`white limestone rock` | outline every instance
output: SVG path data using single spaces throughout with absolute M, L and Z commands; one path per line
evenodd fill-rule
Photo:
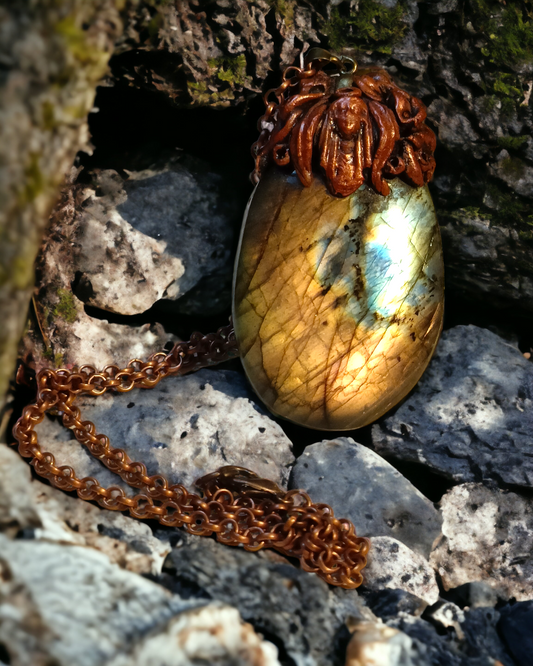
M 441 509 L 443 517 L 443 538 L 431 554 L 430 562 L 439 575 L 446 590 L 474 581 L 482 581 L 495 589 L 500 597 L 522 601 L 533 599 L 533 562 L 531 555 L 533 548 L 533 503 L 531 499 L 480 484 L 469 483 L 453 487 L 441 500 Z
M 87 188 L 85 201 L 77 216 L 77 239 L 80 250 L 74 258 L 74 267 L 77 276 L 75 292 L 89 305 L 120 314 L 130 315 L 144 312 L 161 299 L 175 301 L 189 292 L 205 279 L 216 277 L 213 287 L 223 288 L 231 279 L 231 248 L 233 229 L 228 213 L 220 204 L 220 178 L 201 164 L 200 173 L 177 160 L 167 165 L 137 172 L 129 172 L 126 181 L 111 169 L 96 173 L 94 186 Z M 207 291 L 202 310 L 208 309 L 213 298 Z
M 98 432 L 107 434 L 114 448 L 124 448 L 132 459 L 146 464 L 149 474 L 163 474 L 172 482 L 191 487 L 196 479 L 225 465 L 239 465 L 249 469 L 286 487 L 290 466 L 293 460 L 290 441 L 279 426 L 254 402 L 244 379 L 237 372 L 220 370 L 203 370 L 191 375 L 167 378 L 150 391 L 139 389 L 125 395 L 107 393 L 96 398 L 83 397 L 78 402 L 83 419 L 95 422 Z M 68 464 L 74 467 L 79 477 L 94 476 L 105 486 L 120 485 L 127 488 L 116 475 L 110 472 L 84 448 L 74 440 L 72 434 L 57 422 L 47 420 L 37 428 L 42 447 L 54 454 L 59 464 Z
M 439 591 L 434 572 L 425 558 L 408 548 L 402 543 L 390 537 L 373 537 L 371 541 L 371 547 L 368 555 L 367 566 L 363 569 L 364 587 L 371 591 L 378 591 L 385 588 L 403 590 L 421 599 L 428 605 L 436 603 L 439 597 Z

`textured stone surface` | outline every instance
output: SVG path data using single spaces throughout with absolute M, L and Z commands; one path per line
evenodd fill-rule
M 167 559 L 161 581 L 182 596 L 219 600 L 237 607 L 244 620 L 251 623 L 257 631 L 276 644 L 285 663 L 293 663 L 304 666 L 332 666 L 343 661 L 345 623 L 349 618 L 374 619 L 372 613 L 364 607 L 356 591 L 329 587 L 320 579 L 293 566 L 285 558 L 270 551 L 250 553 L 237 548 L 230 548 L 211 540 L 184 534 Z
M 291 478 L 291 487 L 300 488 L 309 493 L 314 501 L 328 503 L 334 510 L 336 516 L 349 518 L 353 522 L 358 536 L 388 536 L 400 541 L 411 549 L 427 557 L 435 540 L 440 536 L 441 518 L 431 502 L 424 497 L 413 485 L 388 463 L 372 451 L 349 438 L 340 438 L 330 441 L 326 440 L 309 446 L 297 460 Z
M 487 607 L 495 607 L 499 600 L 498 592 L 487 583 L 483 581 L 473 581 L 448 591 L 447 598 L 454 602 L 462 608 L 466 606 L 470 608 Z
M 0 534 L 0 562 L 2 573 L 0 588 L 0 639 L 13 663 L 43 665 L 53 659 L 62 666 L 74 663 L 80 666 L 98 666 L 131 647 L 151 631 L 162 632 L 171 617 L 192 605 L 154 583 L 109 563 L 106 556 L 91 549 L 24 540 L 10 541 Z
M 0 443 L 0 504 L 1 514 L 0 531 L 9 536 L 21 534 L 28 538 L 65 544 L 85 546 L 101 551 L 113 562 L 125 569 L 138 573 L 159 574 L 164 558 L 170 550 L 169 541 L 156 538 L 147 524 L 133 519 L 121 513 L 103 510 L 93 504 L 82 501 L 31 477 L 29 465 L 15 451 Z
M 38 286 L 21 354 L 34 368 L 89 364 L 101 369 L 109 364 L 125 365 L 131 358 L 145 358 L 176 339 L 150 316 L 150 324 L 139 325 L 123 317 L 120 324 L 107 322 L 104 312 L 97 317 L 87 306 L 125 316 L 143 313 L 163 300 L 167 311 L 210 315 L 229 307 L 232 268 L 231 259 L 234 225 L 235 205 L 229 197 L 222 197 L 220 178 L 201 162 L 182 157 L 143 171 L 131 171 L 123 177 L 111 169 L 84 174 L 84 184 L 68 184 L 52 217 L 50 230 L 37 261 Z M 80 170 L 73 170 L 72 179 L 76 178 Z
M 433 608 L 428 611 L 428 615 L 432 620 L 435 623 L 439 624 L 446 629 L 451 628 L 455 631 L 456 635 L 462 640 L 464 637 L 464 633 L 460 625 L 465 622 L 465 612 L 459 607 L 452 602 L 446 601 L 438 604 Z
M 371 542 L 371 548 L 369 552 L 367 566 L 363 571 L 364 581 L 364 586 L 371 591 L 376 591 L 384 589 L 397 589 L 402 590 L 422 599 L 426 604 L 431 605 L 437 602 L 439 595 L 439 591 L 434 572 L 426 559 L 419 554 L 414 552 L 398 541 L 389 537 L 372 537 Z
M 492 219 L 491 215 L 474 208 L 462 208 L 449 215 L 440 215 L 439 219 L 446 262 L 447 289 L 450 285 L 464 296 L 489 302 L 492 307 L 496 305 L 507 308 L 511 303 L 526 311 L 531 309 L 533 302 L 533 266 L 531 262 L 531 245 L 523 240 L 518 231 Z
M 322 178 L 317 177 L 305 188 L 295 175 L 271 169 L 263 176 L 247 209 L 236 264 L 233 322 L 244 368 L 258 395 L 273 412 L 297 424 L 321 430 L 346 430 L 359 428 L 374 421 L 404 397 L 417 382 L 433 353 L 442 326 L 444 281 L 441 242 L 433 204 L 427 187 L 413 188 L 397 179 L 390 182 L 390 193 L 386 198 L 364 185 L 348 197 L 335 197 L 329 192 Z
M 398 629 L 408 635 L 423 656 L 422 664 L 430 666 L 441 664 L 451 666 L 516 666 L 499 635 L 497 627 L 499 613 L 493 609 L 482 608 L 463 612 L 465 618 L 459 608 L 456 612 L 456 618 L 446 629 L 438 619 L 434 623 L 402 613 L 397 618 L 388 621 L 388 625 Z
M 503 149 L 497 156 L 491 170 L 492 174 L 501 179 L 505 184 L 513 189 L 519 194 L 529 198 L 533 198 L 533 167 L 529 166 L 523 161 L 518 158 L 512 158 L 507 150 Z
M 103 663 L 115 666 L 148 666 L 156 655 L 159 663 L 171 666 L 185 666 L 202 663 L 217 664 L 237 664 L 244 666 L 279 666 L 274 645 L 261 640 L 248 625 L 243 624 L 236 610 L 220 604 L 205 605 L 205 601 L 187 601 L 144 578 L 111 564 L 103 554 L 84 548 L 23 540 L 11 541 L 0 535 L 0 640 L 3 662 L 7 657 L 8 663 L 44 666 L 53 662 L 59 666 L 98 666 Z
M 182 483 L 190 488 L 196 479 L 224 465 L 238 465 L 250 468 L 261 476 L 286 486 L 289 472 L 288 468 L 293 460 L 290 441 L 276 423 L 252 401 L 252 396 L 242 376 L 232 371 L 204 370 L 192 375 L 167 379 L 151 390 L 138 390 L 125 395 L 106 394 L 97 398 L 82 398 L 78 402 L 83 418 L 95 422 L 98 431 L 109 435 L 112 447 L 125 449 L 133 460 L 138 460 L 146 464 L 149 474 L 163 473 L 172 483 Z M 118 477 L 110 472 L 83 447 L 72 440 L 70 432 L 51 420 L 47 420 L 36 429 L 43 449 L 52 452 L 61 463 L 73 466 L 79 477 L 94 476 L 105 486 L 122 483 Z
M 533 653 L 533 601 L 530 601 L 507 606 L 501 609 L 501 615 L 498 627 L 504 642 L 515 661 L 518 666 L 528 666 L 531 660 L 531 656 Z
M 122 654 L 108 662 L 108 666 L 153 666 L 155 658 L 158 664 L 169 666 L 198 666 L 205 663 L 214 666 L 234 665 L 239 666 L 280 666 L 277 656 L 277 648 L 271 643 L 263 640 L 255 633 L 250 625 L 242 622 L 236 609 L 213 604 L 208 606 L 183 613 L 169 623 L 164 632 L 154 636 L 150 636 L 135 646 L 129 654 Z
M 357 50 L 360 61 L 387 62 L 393 44 L 395 60 L 413 73 L 413 77 L 422 73 L 427 68 L 427 54 L 420 47 L 420 40 L 413 27 L 420 13 L 416 2 L 408 0 L 400 6 L 395 2 L 373 4 L 359 12 L 358 7 L 330 0 L 320 0 L 311 4 L 298 0 L 273 5 L 266 0 L 254 0 L 246 3 L 239 0 L 222 1 L 204 7 L 200 18 L 194 0 L 188 0 L 178 6 L 161 4 L 154 7 L 147 2 L 141 2 L 139 9 L 131 11 L 113 63 L 115 78 L 123 77 L 129 84 L 157 91 L 178 105 L 209 106 L 219 107 L 237 104 L 259 92 L 270 70 L 283 69 L 294 62 L 302 48 L 329 41 L 335 52 L 344 47 Z M 133 65 L 129 51 L 137 55 Z M 181 72 L 169 65 L 181 64 Z M 156 54 L 164 54 L 165 59 L 157 58 Z
M 170 548 L 168 542 L 155 538 L 149 525 L 121 513 L 107 511 L 36 481 L 32 485 L 35 507 L 41 520 L 41 526 L 28 533 L 26 529 L 23 534 L 32 534 L 36 539 L 90 547 L 104 553 L 112 563 L 118 564 L 121 568 L 141 574 L 160 574 L 164 559 Z
M 21 351 L 29 366 L 38 371 L 45 367 L 70 367 L 84 365 L 91 365 L 99 370 L 109 365 L 117 365 L 124 368 L 130 360 L 135 358 L 146 359 L 152 354 L 161 351 L 168 345 L 176 342 L 176 336 L 166 332 L 161 324 L 146 324 L 138 327 L 121 324 L 110 323 L 106 320 L 92 317 L 84 313 L 83 304 L 77 300 L 73 301 L 76 314 L 74 321 L 56 320 L 56 324 L 51 330 L 48 350 L 43 343 L 42 335 L 38 325 L 31 322 L 21 343 Z
M 0 442 L 0 531 L 9 534 L 15 534 L 21 529 L 28 527 L 37 527 L 41 525 L 41 521 L 29 491 L 31 484 L 30 468 L 25 464 L 17 453 Z
M 21 343 L 19 354 L 29 366 L 38 370 L 53 365 L 60 367 L 88 364 L 100 369 L 112 363 L 124 367 L 131 358 L 145 358 L 154 352 L 161 351 L 167 342 L 175 340 L 175 336 L 167 333 L 159 322 L 139 326 L 111 323 L 106 320 L 89 316 L 85 311 L 83 301 L 76 297 L 72 290 L 74 285 L 80 296 L 91 292 L 88 285 L 77 274 L 74 263 L 79 255 L 81 246 L 79 242 L 78 212 L 82 210 L 87 196 L 86 187 L 70 184 L 62 192 L 60 200 L 51 218 L 49 234 L 44 243 L 37 261 L 38 283 L 25 335 Z M 94 259 L 103 265 L 106 260 L 99 247 L 95 252 Z M 72 178 L 76 177 L 79 170 L 73 170 Z
M 445 589 L 454 588 L 471 581 L 483 581 L 495 589 L 500 596 L 523 601 L 533 598 L 533 565 L 530 554 L 533 547 L 533 502 L 516 494 L 477 484 L 464 484 L 451 489 L 441 500 L 443 538 L 431 555 L 431 563 L 440 576 Z
M 533 442 L 533 418 L 531 414 L 533 391 L 533 367 L 518 350 L 490 331 L 473 326 L 459 326 L 444 332 L 431 364 L 414 391 L 400 407 L 372 428 L 373 447 L 380 455 L 421 463 L 456 481 L 477 481 L 481 479 L 494 479 L 503 483 L 529 487 L 533 486 L 533 460 L 530 453 Z
M 233 231 L 228 215 L 228 206 L 224 209 L 220 202 L 220 180 L 205 164 L 193 165 L 177 159 L 169 165 L 137 172 L 129 172 L 126 181 L 111 169 L 96 173 L 93 185 L 85 189 L 83 205 L 78 209 L 72 232 L 81 247 L 71 263 L 76 275 L 75 295 L 89 305 L 113 312 L 129 315 L 145 312 L 159 299 L 175 301 L 196 287 L 202 279 L 214 278 L 218 284 L 219 294 L 204 293 L 204 300 L 198 312 L 205 314 L 220 307 L 221 293 L 228 299 L 232 270 L 230 255 Z
M 359 591 L 368 607 L 377 617 L 381 618 L 384 622 L 395 619 L 397 616 L 405 614 L 417 616 L 421 615 L 427 607 L 427 603 L 417 596 L 398 588 L 392 589 L 386 588 L 374 591 L 368 591 L 364 585 Z
M 418 644 L 407 635 L 398 629 L 374 622 L 363 622 L 355 626 L 354 632 L 347 649 L 346 666 L 358 666 L 369 664 L 373 666 L 429 666 L 430 662 L 425 659 L 425 649 L 423 645 Z

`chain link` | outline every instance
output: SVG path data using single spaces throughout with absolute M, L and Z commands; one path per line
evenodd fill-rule
M 75 491 L 81 499 L 95 502 L 107 509 L 128 512 L 137 519 L 155 519 L 165 526 L 186 528 L 193 535 L 215 535 L 220 542 L 254 551 L 267 547 L 275 549 L 285 555 L 298 558 L 304 570 L 314 572 L 329 583 L 347 588 L 355 588 L 362 583 L 361 569 L 365 566 L 369 543 L 367 539 L 356 536 L 353 524 L 347 520 L 337 519 L 328 505 L 312 503 L 307 494 L 296 490 L 285 492 L 272 483 L 243 468 L 227 466 L 199 479 L 195 485 L 202 491 L 201 495 L 189 492 L 183 485 L 172 485 L 162 474 L 148 475 L 144 463 L 132 461 L 124 450 L 112 448 L 107 435 L 97 433 L 93 422 L 82 420 L 80 409 L 73 404 L 78 395 L 100 396 L 107 391 L 128 392 L 135 388 L 153 388 L 163 377 L 185 374 L 239 355 L 233 327 L 227 326 L 210 335 L 194 333 L 189 341 L 177 343 L 169 353 L 156 353 L 145 362 L 133 358 L 124 369 L 109 364 L 101 373 L 87 365 L 71 370 L 44 369 L 37 376 L 37 401 L 25 408 L 13 431 L 21 455 L 30 458 L 35 471 L 56 487 L 66 491 Z M 123 488 L 116 486 L 105 488 L 93 477 L 78 478 L 71 466 L 57 464 L 53 454 L 41 450 L 35 429 L 48 411 L 60 415 L 64 426 L 71 429 L 77 440 L 107 467 L 130 486 L 142 492 L 128 497 Z

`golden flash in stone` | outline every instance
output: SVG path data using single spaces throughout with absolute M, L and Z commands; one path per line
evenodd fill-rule
M 375 420 L 402 399 L 418 381 L 433 354 L 442 326 L 444 285 L 441 240 L 433 205 L 427 186 L 415 189 L 397 179 L 390 182 L 391 193 L 385 198 L 364 185 L 348 198 L 332 197 L 321 178 L 316 175 L 309 187 L 303 187 L 295 175 L 272 169 L 264 175 L 253 194 L 245 216 L 235 272 L 233 321 L 245 371 L 255 391 L 272 412 L 293 422 L 320 430 L 346 430 L 361 427 Z

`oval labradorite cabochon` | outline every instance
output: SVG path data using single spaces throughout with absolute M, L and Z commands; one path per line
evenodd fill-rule
M 273 169 L 264 175 L 253 194 L 244 219 L 235 272 L 233 320 L 244 369 L 255 391 L 273 413 L 299 424 L 315 429 L 342 430 L 362 427 L 378 418 L 406 395 L 418 381 L 433 354 L 442 326 L 444 281 L 441 241 L 433 204 L 427 187 L 413 188 L 397 179 L 390 182 L 392 192 L 385 198 L 364 185 L 348 198 L 332 197 L 321 178 L 316 175 L 309 188 L 301 185 L 296 175 Z

